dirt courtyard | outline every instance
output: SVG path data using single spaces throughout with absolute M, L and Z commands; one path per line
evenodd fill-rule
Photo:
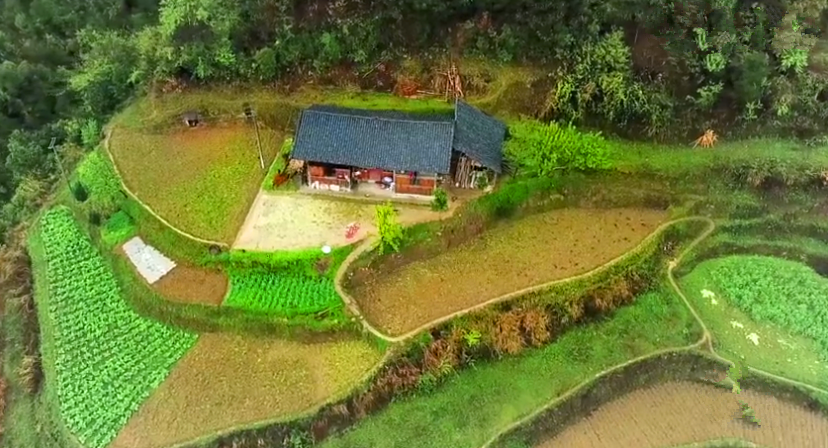
M 615 209 L 561 209 L 508 222 L 488 231 L 481 237 L 467 244 L 429 259 L 413 263 L 387 274 L 368 273 L 363 283 L 354 286 L 351 292 L 370 322 L 395 335 L 403 334 L 436 319 L 497 297 L 529 287 L 587 272 L 623 254 L 634 247 L 668 218 L 666 212 L 644 209 L 619 208 Z
M 183 442 L 212 433 L 269 419 L 275 419 L 302 412 L 347 388 L 364 375 L 379 361 L 381 354 L 367 342 L 355 340 L 309 344 L 273 339 L 261 339 L 221 333 L 207 333 L 199 336 L 198 342 L 175 367 L 167 378 L 130 419 L 109 448 L 160 448 Z
M 824 448 L 828 440 L 828 419 L 807 410 L 771 396 L 747 391 L 737 395 L 726 389 L 688 382 L 671 382 L 635 391 L 601 407 L 589 416 L 565 429 L 557 436 L 539 444 L 536 448 L 570 447 L 575 448 L 604 448 L 608 446 L 623 448 L 657 448 L 682 445 L 722 438 L 738 438 L 769 448 Z M 760 423 L 759 427 L 750 426 L 737 419 L 741 414 L 739 403 L 740 399 L 752 407 Z
M 239 249 L 266 251 L 307 249 L 329 245 L 333 247 L 348 245 L 371 234 L 376 234 L 376 228 L 374 224 L 376 203 L 317 196 L 299 193 L 290 194 L 270 193 L 260 191 L 232 247 Z M 439 219 L 447 214 L 433 211 L 426 205 L 421 206 L 394 203 L 399 215 L 399 222 L 405 226 L 420 222 Z M 350 240 L 346 235 L 346 228 L 351 223 L 357 223 L 360 228 Z

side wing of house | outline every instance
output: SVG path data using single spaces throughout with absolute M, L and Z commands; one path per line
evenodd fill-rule
M 457 100 L 455 107 L 455 127 L 453 139 L 453 148 L 460 155 L 455 163 L 454 176 L 457 185 L 466 188 L 473 187 L 480 176 L 479 170 L 484 169 L 490 170 L 496 174 L 501 173 L 503 161 L 502 148 L 506 133 L 506 128 L 505 124 L 462 101 Z

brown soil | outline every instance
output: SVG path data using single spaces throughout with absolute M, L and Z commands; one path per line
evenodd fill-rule
M 402 334 L 443 316 L 518 290 L 586 272 L 623 254 L 633 248 L 668 217 L 665 211 L 628 209 L 563 209 L 524 218 L 492 229 L 476 240 L 430 259 L 410 264 L 388 274 L 366 275 L 364 283 L 355 286 L 352 293 L 369 320 L 391 334 Z
M 171 271 L 152 286 L 158 293 L 168 300 L 176 302 L 212 305 L 221 305 L 228 288 L 228 277 L 223 271 L 201 268 L 179 264 Z
M 168 377 L 132 417 L 109 448 L 147 448 L 164 447 L 235 427 L 297 414 L 307 410 L 345 389 L 366 374 L 382 355 L 367 343 L 357 340 L 308 344 L 272 339 L 263 339 L 218 333 L 201 335 L 195 347 L 177 364 Z
M 723 438 L 740 438 L 763 446 L 808 448 L 825 447 L 828 440 L 828 420 L 815 413 L 772 396 L 749 391 L 736 395 L 728 390 L 690 382 L 671 382 L 638 390 L 605 405 L 579 422 L 568 427 L 557 436 L 539 444 L 537 448 L 569 447 L 578 448 L 603 447 L 638 448 L 674 446 Z M 749 425 L 740 419 L 740 400 L 751 406 L 760 422 L 760 427 Z

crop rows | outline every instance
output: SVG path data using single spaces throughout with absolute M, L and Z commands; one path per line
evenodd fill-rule
M 757 322 L 768 322 L 779 326 L 799 335 L 808 337 L 814 340 L 821 346 L 823 355 L 828 359 L 828 281 L 806 265 L 782 259 L 762 256 L 731 256 L 715 260 L 712 272 L 713 278 L 720 291 L 736 306 L 747 313 Z
M 231 291 L 224 303 L 225 306 L 240 308 L 254 311 L 288 316 L 314 313 L 342 304 L 331 280 L 325 277 L 316 277 L 303 275 L 282 273 L 263 270 L 230 270 Z
M 68 209 L 58 208 L 46 212 L 40 222 L 40 236 L 45 257 L 48 294 L 38 294 L 39 305 L 49 311 L 41 319 L 44 336 L 44 355 L 51 358 L 44 363 L 55 371 L 46 374 L 52 375 L 62 418 L 69 429 L 87 447 L 100 448 L 109 443 L 152 390 L 163 381 L 176 361 L 194 344 L 197 336 L 177 330 L 139 316 L 123 300 L 112 271 L 77 224 Z

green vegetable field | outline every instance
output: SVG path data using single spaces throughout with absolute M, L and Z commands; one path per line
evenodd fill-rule
M 196 341 L 197 335 L 183 332 L 139 316 L 123 300 L 112 272 L 78 225 L 68 209 L 61 207 L 46 212 L 39 222 L 39 233 L 35 238 L 45 262 L 47 290 L 39 290 L 37 296 L 40 309 L 47 311 L 39 313 L 43 335 L 44 364 L 52 393 L 56 395 L 62 417 L 69 430 L 87 447 L 101 448 L 108 444 L 152 390 L 164 380 L 171 368 Z
M 705 262 L 717 289 L 734 305 L 758 322 L 765 322 L 777 325 L 793 333 L 813 339 L 822 349 L 823 356 L 828 360 L 828 279 L 823 278 L 807 265 L 782 259 L 763 256 L 740 256 L 726 257 Z
M 341 306 L 342 302 L 337 294 L 332 280 L 326 277 L 317 277 L 302 275 L 281 273 L 267 270 L 243 270 L 231 269 L 229 272 L 231 285 L 230 293 L 224 302 L 224 306 L 240 308 L 252 311 L 288 316 L 316 313 L 323 310 Z

